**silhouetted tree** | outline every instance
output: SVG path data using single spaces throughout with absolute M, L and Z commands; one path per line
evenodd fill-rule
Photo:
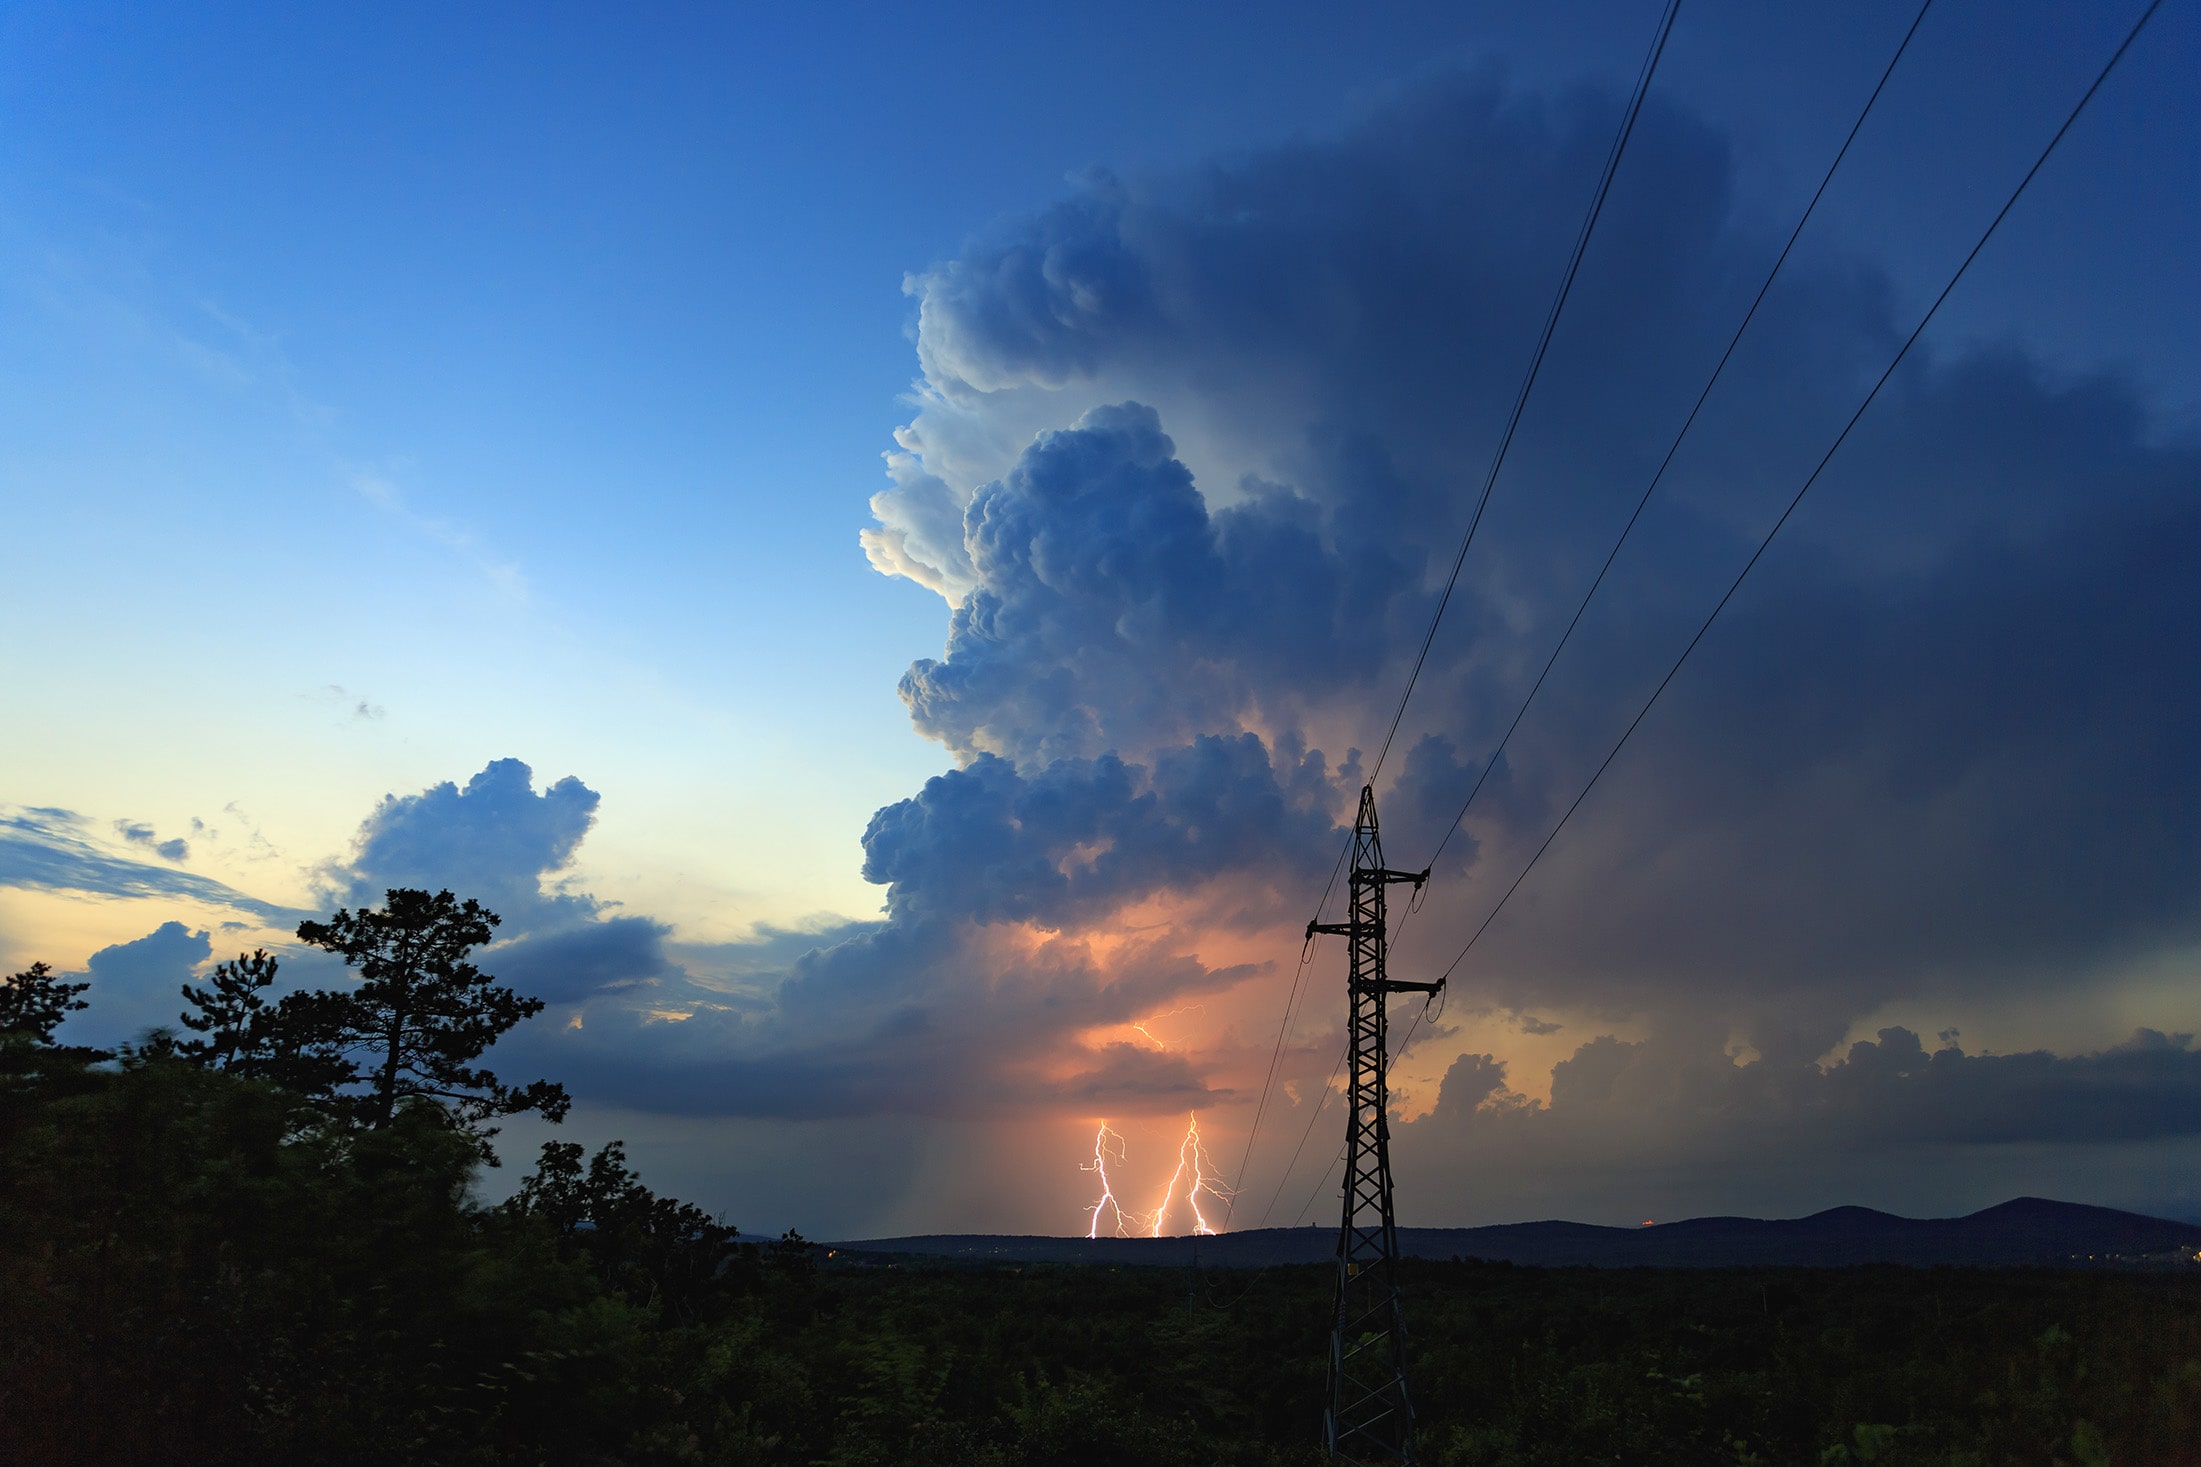
M 577 1143 L 545 1142 L 537 1168 L 504 1206 L 508 1213 L 542 1219 L 566 1242 L 587 1254 L 601 1278 L 640 1305 L 661 1310 L 668 1319 L 693 1320 L 711 1314 L 733 1287 L 750 1282 L 727 1272 L 737 1258 L 737 1228 L 721 1223 L 697 1206 L 652 1193 L 626 1164 L 622 1142 L 614 1140 L 600 1149 L 583 1170 L 583 1148 Z
M 271 1005 L 261 994 L 277 977 L 280 962 L 262 949 L 216 966 L 206 989 L 183 984 L 181 992 L 195 1010 L 179 1014 L 183 1026 L 205 1038 L 187 1038 L 173 1044 L 177 1054 L 203 1066 L 271 1083 L 321 1102 L 333 1102 L 345 1086 L 357 1079 L 357 1068 L 338 1046 L 348 996 L 320 991 L 296 992 Z
M 243 1070 L 249 1063 L 256 1028 L 269 1008 L 259 991 L 275 982 L 279 962 L 263 950 L 217 965 L 205 990 L 187 983 L 181 986 L 182 996 L 198 1011 L 179 1014 L 182 1025 L 206 1038 L 181 1040 L 175 1047 L 178 1053 L 210 1067 L 225 1070 Z
M 462 902 L 448 890 L 390 889 L 383 909 L 339 910 L 329 922 L 304 921 L 296 931 L 301 940 L 340 956 L 360 973 L 361 983 L 309 1015 L 327 1026 L 320 1040 L 337 1053 L 362 1057 L 366 1091 L 355 1106 L 359 1119 L 372 1130 L 387 1127 L 409 1099 L 433 1100 L 476 1135 L 485 1159 L 495 1163 L 486 1141 L 496 1130 L 482 1123 L 492 1118 L 530 1111 L 561 1121 L 571 1103 L 562 1086 L 545 1080 L 512 1087 L 472 1063 L 513 1026 L 543 1010 L 543 1001 L 521 996 L 468 961 L 469 952 L 489 941 L 500 919 L 470 898 Z
M 35 962 L 28 969 L 0 979 L 0 1082 L 16 1090 L 42 1077 L 73 1071 L 112 1058 L 111 1052 L 83 1046 L 64 1046 L 55 1041 L 54 1032 L 68 1014 L 88 1007 L 81 995 L 90 984 L 60 981 L 47 963 Z
M 0 980 L 0 1040 L 45 1046 L 53 1044 L 53 1032 L 68 1013 L 86 1008 L 88 1003 L 79 996 L 89 986 L 88 982 L 68 983 L 55 977 L 49 964 L 37 961 L 27 969 Z

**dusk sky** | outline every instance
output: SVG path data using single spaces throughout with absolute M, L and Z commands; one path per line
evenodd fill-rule
M 296 982 L 342 981 L 292 930 L 396 886 L 453 887 L 505 918 L 483 966 L 551 1005 L 493 1052 L 499 1073 L 567 1084 L 570 1140 L 620 1139 L 651 1182 L 758 1233 L 1085 1232 L 1097 1127 L 1123 1138 L 1111 1175 L 1135 1207 L 1159 1201 L 1189 1119 L 1240 1192 L 1230 1226 L 1333 1224 L 1344 957 L 1332 941 L 1295 988 L 1301 941 L 1439 599 L 1662 9 L 1658 3 L 1002 7 L 128 6 L 71 1 L 0 14 L 0 538 L 16 581 L 0 615 L 0 962 L 90 974 L 92 1003 L 64 1036 L 108 1044 L 177 1018 L 179 984 L 241 950 L 270 947 Z M 1466 958 L 1393 1072 L 1398 1210 L 1408 1224 L 1802 1213 L 1846 1203 L 1943 1216 L 2030 1194 L 2201 1218 L 2201 5 L 2169 0 L 2143 29 L 1610 768 Z M 1481 788 L 1394 949 L 1393 977 L 1441 972 L 1536 853 L 2146 6 L 1935 0 L 1567 648 Z M 1684 3 L 1377 787 L 1392 866 L 1431 860 L 1918 12 L 1916 0 L 1807 7 Z M 504 1188 L 549 1128 L 508 1127 Z

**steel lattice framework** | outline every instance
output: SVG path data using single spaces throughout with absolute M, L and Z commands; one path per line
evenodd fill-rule
M 1419 890 L 1429 873 L 1392 871 L 1384 868 L 1373 789 L 1364 787 L 1356 821 L 1352 856 L 1350 921 L 1335 924 L 1309 923 L 1308 932 L 1344 936 L 1349 946 L 1350 1054 L 1345 1172 L 1324 1434 L 1331 1460 L 1411 1463 L 1413 1418 L 1404 1373 L 1404 1326 L 1395 1276 L 1397 1249 L 1390 1168 L 1387 1105 L 1387 996 L 1398 992 L 1434 993 L 1442 984 L 1391 981 L 1387 975 L 1386 891 L 1392 883 L 1410 882 Z

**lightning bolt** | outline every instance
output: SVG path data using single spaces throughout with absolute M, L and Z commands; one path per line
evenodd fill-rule
M 1167 1043 L 1152 1033 L 1146 1026 L 1151 1023 L 1158 1022 L 1180 1015 L 1190 1013 L 1204 1013 L 1204 1005 L 1191 1005 L 1177 1008 L 1158 1014 L 1150 1015 L 1146 1020 L 1134 1022 L 1128 1025 L 1155 1045 L 1157 1049 L 1166 1051 L 1169 1047 Z
M 1089 1220 L 1088 1238 L 1099 1238 L 1099 1223 L 1103 1212 L 1112 1211 L 1114 1215 L 1114 1235 L 1121 1237 L 1134 1236 L 1126 1224 L 1134 1224 L 1139 1220 L 1127 1214 L 1113 1193 L 1107 1169 L 1111 1157 L 1120 1162 L 1125 1156 L 1124 1138 L 1103 1120 L 1096 1133 L 1092 1159 L 1080 1164 L 1080 1169 L 1098 1174 L 1101 1186 L 1101 1197 L 1093 1206 Z
M 1168 1211 L 1177 1194 L 1177 1188 L 1190 1171 L 1190 1184 L 1184 1198 L 1192 1213 L 1195 1235 L 1215 1235 L 1217 1230 L 1208 1223 L 1199 1206 L 1199 1194 L 1204 1191 L 1219 1201 L 1228 1201 L 1233 1191 L 1221 1182 L 1219 1170 L 1205 1149 L 1198 1130 L 1196 1113 L 1188 1114 L 1188 1130 L 1181 1144 L 1177 1168 L 1173 1174 L 1161 1205 L 1153 1212 L 1150 1236 L 1159 1237 Z

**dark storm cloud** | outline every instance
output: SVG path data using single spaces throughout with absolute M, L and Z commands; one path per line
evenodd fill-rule
M 1136 751 L 1210 731 L 1241 727 L 1280 695 L 1287 720 L 1295 693 L 1328 680 L 1352 681 L 1383 661 L 1386 641 L 1432 604 L 1418 580 L 1422 556 L 1339 535 L 1339 518 L 1310 501 L 1266 485 L 1241 504 L 1211 512 L 1151 407 L 1128 403 L 1092 408 L 1069 429 L 1041 434 L 1004 478 L 979 488 L 965 512 L 964 546 L 976 585 L 952 613 L 946 657 L 916 662 L 900 685 L 917 728 L 963 754 L 985 749 L 1024 761 Z
M 1854 1017 L 1920 988 L 1993 997 L 2017 987 L 2069 986 L 2201 936 L 2201 765 L 2201 690 L 2182 672 L 2201 652 L 2201 606 L 2192 595 L 2192 555 L 2201 544 L 2201 499 L 2108 498 L 2124 485 L 2091 482 L 2105 497 L 2071 509 L 2054 534 L 1988 536 L 1922 572 L 1863 576 L 1820 547 L 1785 557 L 1713 639 L 1533 883 L 1540 900 L 1509 912 L 1481 961 L 1500 1002 L 1621 1002 L 1636 984 L 1737 1017 L 1758 1047 L 1809 1058 L 1837 1040 Z M 1579 691 L 1554 710 L 1541 778 L 1560 788 L 1585 776 L 1618 721 L 1610 707 Z M 1471 818 L 1470 828 L 1519 849 L 1558 813 L 1547 804 Z M 1608 664 L 1615 683 L 1640 686 L 1640 673 Z M 1476 882 L 1471 909 L 1496 899 L 1490 882 Z M 2159 455 L 2199 486 L 2192 461 Z M 2057 401 L 2043 393 L 2034 406 L 2053 419 Z
M 1663 717 L 1689 730 L 1646 740 L 1635 819 L 1612 820 L 1578 883 L 1548 922 L 1518 916 L 1503 952 L 1507 1002 L 1727 1006 L 1764 1046 L 1818 1053 L 1856 1016 L 1932 977 L 2029 971 L 2054 978 L 2194 933 L 2195 890 L 2163 875 L 2195 869 L 2195 767 L 2180 754 L 2201 730 L 2190 682 L 2160 675 L 2201 642 L 2182 567 L 2201 525 L 2176 488 L 2196 482 L 2191 455 L 2131 442 L 2138 420 L 2097 382 L 2061 389 L 1999 361 L 1919 375 L 1903 405 L 1912 447 L 1968 462 L 1969 409 L 1984 395 L 2043 442 L 2043 472 L 2010 476 L 2011 526 L 1950 548 L 1935 521 L 1896 556 L 1843 554 L 1843 523 L 1786 556 L 1736 609 Z M 874 819 L 866 875 L 895 884 L 896 911 L 1047 918 L 1179 878 L 1165 848 L 1122 840 L 1117 825 L 1138 822 L 1135 782 L 1114 756 L 1038 766 L 1043 751 L 1204 721 L 1230 723 L 1237 709 L 1287 706 L 1309 680 L 1279 677 L 1216 608 L 1272 593 L 1239 593 L 1206 515 L 1144 410 L 1112 409 L 1040 439 L 1006 481 L 983 489 L 970 508 L 973 561 L 986 577 L 957 611 L 946 661 L 919 663 L 904 684 L 918 722 L 963 748 L 984 740 L 1026 750 L 1039 775 L 986 755 Z M 1707 515 L 1683 511 L 1616 587 L 1605 638 L 1592 630 L 1528 728 L 1531 781 L 1502 765 L 1450 853 L 1464 869 L 1486 832 L 1522 861 L 1685 635 L 1692 607 L 1709 603 L 1698 565 L 1738 564 L 1749 546 Z M 1430 733 L 1408 749 L 1388 798 L 1393 858 L 1417 861 L 1435 842 L 1477 772 L 1450 738 Z M 1279 876 L 1321 844 L 1284 839 L 1272 821 L 1235 853 Z M 1322 601 L 1338 564 L 1310 534 L 1308 561 L 1326 574 L 1242 580 Z M 2101 441 L 2100 475 L 2072 487 L 2071 439 Z M 1100 861 L 1066 870 L 1063 856 L 1081 841 L 1106 845 Z M 1869 452 L 1858 466 L 1870 496 L 1893 469 Z M 1257 522 L 1274 498 L 1239 505 L 1218 518 Z M 1661 858 L 1680 838 L 1694 854 L 1686 865 Z
M 277 925 L 296 922 L 297 912 L 250 897 L 212 878 L 116 856 L 100 849 L 90 838 L 87 823 L 70 811 L 50 808 L 31 808 L 0 815 L 0 885 L 76 892 L 130 899 L 176 898 L 239 910 Z
M 1436 600 L 1431 578 L 1460 522 L 1463 466 L 1487 447 L 1546 284 L 1574 226 L 1572 180 L 1589 177 L 1609 138 L 1610 98 L 1516 98 L 1488 77 L 1425 89 L 1339 141 L 1296 144 L 1181 177 L 1127 182 L 1096 174 L 1073 198 L 915 278 L 925 393 L 867 543 L 877 564 L 939 588 L 954 602 L 945 656 L 915 664 L 901 686 L 916 725 L 969 761 L 872 822 L 865 874 L 887 882 L 897 923 L 1090 920 L 1117 901 L 1224 875 L 1312 893 L 1362 772 L 1352 753 L 1309 747 L 1339 735 L 1374 741 L 1369 711 L 1397 681 Z M 1732 294 L 1734 245 L 1707 250 L 1725 226 L 1724 149 L 1704 129 L 1666 112 L 1645 147 L 1668 184 L 1661 199 L 1615 200 L 1635 237 L 1625 268 L 1663 287 L 1635 302 L 1605 286 L 1592 311 L 1634 310 L 1639 328 L 1619 341 L 1619 366 L 1641 373 L 1648 355 L 1706 339 L 1698 296 Z M 1517 633 L 1567 559 L 1546 553 L 1502 585 L 1463 584 L 1429 675 L 1455 702 L 1488 704 L 1466 728 L 1409 742 L 1394 769 L 1410 797 L 1388 819 L 1395 847 L 1435 842 L 1435 806 L 1465 797 L 1494 708 L 1522 671 Z M 1638 460 L 1660 402 L 1602 377 L 1611 345 L 1598 358 L 1555 361 L 1558 384 L 1601 394 L 1598 441 L 1542 440 L 1538 473 L 1580 475 L 1582 461 Z M 1203 821 L 1198 861 L 1175 836 L 1183 822 L 1140 777 L 1194 751 L 1233 757 L 1246 795 Z M 813 996 L 823 974 L 887 1001 L 903 983 L 853 943 L 789 995 Z M 1450 847 L 1454 873 L 1476 858 L 1472 835 Z
M 1616 102 L 1517 95 L 1481 76 L 1407 93 L 1340 139 L 1305 141 L 1171 177 L 1089 179 L 1073 197 L 916 277 L 927 392 L 896 467 L 964 495 L 962 581 L 945 659 L 916 666 L 903 686 L 919 725 L 953 746 L 1030 759 L 1250 727 L 1311 742 L 1375 742 L 1430 605 L 1428 576 L 1461 526 Z M 2201 453 L 2157 433 L 2135 388 L 2111 376 L 2062 381 L 2006 347 L 1937 357 L 1930 337 L 1503 922 L 1465 976 L 1503 1004 L 1733 1014 L 1761 1045 L 1816 1055 L 1860 1015 L 1925 985 L 2081 984 L 2201 934 L 2201 777 L 2195 773 L 2201 616 L 2186 569 L 2201 541 Z M 1773 250 L 1736 207 L 1724 140 L 1671 108 L 1648 111 L 1388 769 L 1386 847 L 1395 865 L 1423 861 L 1533 678 Z M 1440 966 L 1543 838 L 1908 329 L 1903 290 L 1866 265 L 1807 253 L 1784 277 L 1593 611 L 1449 850 L 1475 879 L 1437 888 L 1408 956 Z M 1040 431 L 1013 463 L 999 446 Z
M 637 986 L 676 971 L 664 952 L 665 925 L 641 916 L 613 916 L 532 933 L 497 945 L 483 961 L 503 980 L 521 992 L 553 1003 L 568 1002 L 599 992 L 612 992 Z
M 1679 1051 L 1603 1035 L 1554 1067 L 1549 1105 L 1526 1102 L 1506 1087 L 1506 1066 L 1486 1054 L 1465 1054 L 1452 1064 L 1432 1112 L 1397 1129 L 1401 1150 L 1424 1161 L 1486 1145 L 1549 1146 L 1573 1165 L 1589 1152 L 1628 1150 L 1653 1133 L 1747 1161 L 1753 1153 L 1792 1147 L 1820 1156 L 1851 1150 L 1934 1144 L 2101 1143 L 2201 1135 L 2201 1057 L 2188 1034 L 2168 1035 L 2144 1027 L 2124 1043 L 2095 1053 L 2061 1057 L 2042 1051 L 2006 1055 L 1968 1054 L 1953 1042 L 1929 1053 L 1911 1030 L 1889 1026 L 1826 1066 L 1757 1060 L 1741 1064 L 1714 1050 Z
M 1160 754 L 1151 770 L 1108 755 L 1095 760 L 1060 759 L 1029 774 L 991 754 L 928 781 L 917 796 L 877 811 L 864 836 L 866 880 L 889 885 L 889 913 L 903 920 L 1024 920 L 1051 929 L 1158 891 L 1183 890 L 1215 877 L 1276 866 L 1301 874 L 1318 867 L 1336 830 L 1328 812 L 1339 796 L 1318 752 L 1280 770 L 1259 738 L 1244 734 L 1229 738 L 1207 736 Z

